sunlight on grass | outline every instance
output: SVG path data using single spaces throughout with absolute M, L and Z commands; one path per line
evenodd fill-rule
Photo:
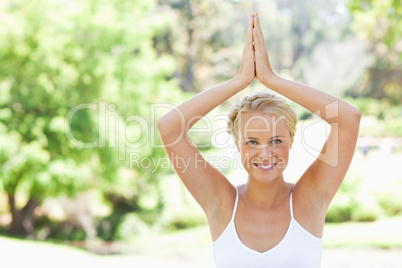
M 150 234 L 142 236 L 134 237 L 125 243 L 117 243 L 120 254 L 103 256 L 92 254 L 82 250 L 67 246 L 54 244 L 46 242 L 30 241 L 0 237 L 1 263 L 8 267 L 23 267 L 39 264 L 43 268 L 56 266 L 61 267 L 107 267 L 119 265 L 125 267 L 133 266 L 140 267 L 214 267 L 211 242 L 209 231 L 207 225 L 196 228 L 164 234 Z M 381 258 L 390 262 L 390 255 L 396 262 L 402 250 L 402 217 L 386 219 L 370 223 L 354 223 L 326 224 L 324 235 L 324 242 L 323 265 L 338 260 L 338 264 L 329 267 L 352 267 L 343 265 L 350 258 L 354 258 L 352 252 L 360 255 L 362 260 L 375 256 L 376 261 L 381 262 Z M 383 249 L 394 248 L 384 251 Z
M 402 218 L 395 218 L 393 219 L 385 219 L 380 221 L 374 222 L 360 223 L 352 222 L 336 224 L 326 224 L 323 237 L 324 239 L 324 247 L 376 247 L 383 248 L 402 247 Z

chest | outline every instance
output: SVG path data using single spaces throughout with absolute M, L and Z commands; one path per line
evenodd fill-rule
M 288 230 L 291 220 L 290 210 L 289 206 L 283 205 L 269 209 L 248 208 L 245 204 L 239 202 L 235 218 L 235 228 L 240 241 L 246 246 L 254 251 L 263 252 L 270 250 L 280 243 L 286 234 Z

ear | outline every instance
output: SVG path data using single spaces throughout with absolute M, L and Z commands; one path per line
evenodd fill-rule
M 293 139 L 291 139 L 289 147 L 289 150 L 293 149 L 292 148 L 293 143 Z

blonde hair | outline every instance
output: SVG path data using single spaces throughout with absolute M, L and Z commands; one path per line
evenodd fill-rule
M 243 115 L 250 112 L 258 111 L 265 115 L 268 115 L 284 119 L 283 121 L 289 130 L 291 140 L 293 140 L 296 130 L 297 119 L 297 115 L 295 112 L 285 100 L 273 94 L 266 92 L 255 92 L 244 97 L 234 104 L 232 106 L 230 111 L 228 115 L 228 133 L 231 134 L 237 145 L 239 136 L 238 132 L 239 126 L 239 120 L 241 117 Z

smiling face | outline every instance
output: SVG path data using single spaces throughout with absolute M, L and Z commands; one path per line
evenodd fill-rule
M 292 145 L 292 139 L 289 130 L 281 118 L 263 114 L 258 111 L 242 114 L 240 125 L 238 145 L 243 165 L 249 175 L 249 179 L 254 179 L 263 182 L 270 182 L 281 176 L 287 165 L 289 157 L 289 151 Z

